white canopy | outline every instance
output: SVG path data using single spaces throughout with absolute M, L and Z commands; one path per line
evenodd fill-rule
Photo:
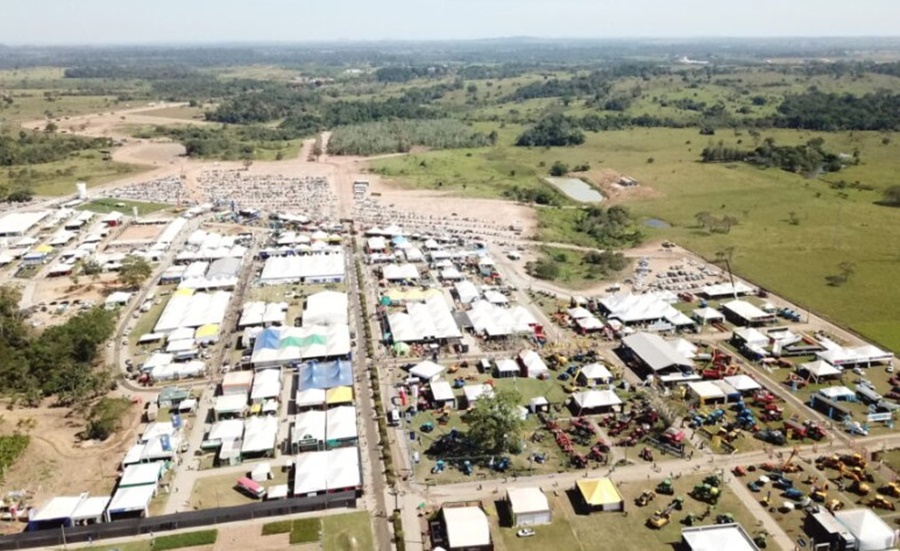
M 384 279 L 389 281 L 408 280 L 418 280 L 420 276 L 419 272 L 415 265 L 408 263 L 407 264 L 397 265 L 393 264 L 384 266 L 382 270 Z
M 108 508 L 108 512 L 111 514 L 146 510 L 156 491 L 156 485 L 145 485 L 122 488 L 118 488 L 114 494 Z
M 410 374 L 425 381 L 431 381 L 439 376 L 445 369 L 444 367 L 429 360 L 424 360 L 410 369 Z
M 482 384 L 477 384 L 475 385 L 464 386 L 463 391 L 469 406 L 483 397 L 492 397 L 494 393 L 492 385 Z
M 857 509 L 838 511 L 834 513 L 835 518 L 845 526 L 859 541 L 859 551 L 879 551 L 893 548 L 897 542 L 894 530 L 874 512 L 866 507 Z
M 455 400 L 455 395 L 448 381 L 433 381 L 430 386 L 432 395 L 436 402 L 449 402 Z
M 406 306 L 407 313 L 396 313 L 389 316 L 389 325 L 394 341 L 401 342 L 418 342 L 427 340 L 440 339 L 461 338 L 461 333 L 445 300 L 441 295 L 428 296 L 423 303 L 409 302 Z
M 324 405 L 326 401 L 326 390 L 322 389 L 311 388 L 296 392 L 295 403 L 296 407 L 318 407 Z
M 586 409 L 590 409 L 610 407 L 622 404 L 621 400 L 613 390 L 589 390 L 575 393 L 572 395 L 574 401 L 579 408 Z
M 244 424 L 242 419 L 231 419 L 229 420 L 219 421 L 213 424 L 210 431 L 207 436 L 207 439 L 213 441 L 227 441 L 238 440 L 243 437 L 244 429 Z
M 519 362 L 526 367 L 526 376 L 530 378 L 538 378 L 549 373 L 549 369 L 536 351 L 528 349 L 519 353 Z
M 326 411 L 326 438 L 328 441 L 351 440 L 358 437 L 358 432 L 356 414 L 356 408 L 353 406 L 337 406 Z
M 496 368 L 499 373 L 518 373 L 520 369 L 517 363 L 514 360 L 507 358 L 496 360 Z
M 357 447 L 353 446 L 324 451 L 308 452 L 297 456 L 295 462 L 295 471 L 293 492 L 296 497 L 328 491 L 334 491 L 359 487 L 362 483 L 359 458 L 359 451 Z
M 807 371 L 812 376 L 818 380 L 825 377 L 832 377 L 841 375 L 841 370 L 838 369 L 824 360 L 816 360 L 816 361 L 800 364 L 800 368 Z
M 695 395 L 704 400 L 717 399 L 725 399 L 725 392 L 711 381 L 698 381 L 696 382 L 691 382 L 687 383 L 689 388 Z
M 740 392 L 747 392 L 763 388 L 756 381 L 747 375 L 743 374 L 737 374 L 739 375 L 730 376 L 723 378 L 727 383 Z
M 472 282 L 468 280 L 464 280 L 455 283 L 454 287 L 458 296 L 460 301 L 465 304 L 471 303 L 477 299 L 479 295 L 478 290 Z
M 309 296 L 306 301 L 306 308 L 303 312 L 302 322 L 304 326 L 321 325 L 325 326 L 344 325 L 348 324 L 348 298 L 346 293 L 326 290 Z
M 581 375 L 585 378 L 592 381 L 599 380 L 604 381 L 611 380 L 613 377 L 610 371 L 603 364 L 597 363 L 592 363 L 581 368 Z
M 266 452 L 275 448 L 279 425 L 277 416 L 266 416 L 251 417 L 245 421 L 244 432 L 244 438 L 241 450 L 242 454 Z

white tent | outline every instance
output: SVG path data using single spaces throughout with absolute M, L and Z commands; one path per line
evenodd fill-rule
M 229 420 L 219 421 L 213 424 L 205 439 L 212 441 L 228 441 L 239 440 L 243 437 L 244 431 L 244 424 L 242 420 L 238 419 L 231 419 Z
M 277 416 L 262 416 L 260 417 L 251 417 L 245 421 L 244 432 L 244 438 L 241 450 L 241 454 L 252 454 L 267 453 L 274 450 L 278 433 L 279 424 Z
M 432 381 L 436 379 L 444 372 L 445 368 L 429 360 L 424 360 L 410 369 L 410 374 L 424 381 Z
M 621 400 L 614 391 L 608 390 L 590 390 L 574 393 L 572 396 L 574 403 L 579 410 L 606 410 L 622 404 Z
M 250 397 L 252 403 L 257 404 L 269 399 L 277 398 L 280 394 L 282 386 L 281 377 L 281 373 L 279 369 L 265 369 L 258 372 L 254 379 Z
M 393 264 L 383 267 L 382 271 L 384 279 L 390 281 L 413 280 L 418 280 L 420 276 L 419 272 L 415 265 L 407 263 L 408 264 L 398 265 Z
M 359 488 L 362 484 L 358 447 L 352 446 L 325 451 L 309 452 L 298 455 L 295 460 L 295 468 L 293 494 L 297 496 L 313 495 L 325 492 Z
M 484 397 L 489 398 L 494 395 L 493 387 L 491 385 L 483 384 L 477 384 L 475 385 L 469 385 L 464 387 L 463 390 L 468 406 L 471 407 L 475 402 Z
M 516 526 L 529 526 L 543 524 L 549 524 L 551 521 L 551 510 L 546 496 L 538 487 L 531 487 L 527 488 L 512 488 L 507 490 L 507 498 L 513 518 L 513 524 Z
M 496 372 L 498 377 L 518 376 L 520 369 L 518 365 L 514 360 L 507 358 L 502 359 L 495 360 L 496 366 Z
M 110 502 L 107 511 L 108 518 L 114 514 L 128 513 L 138 511 L 142 512 L 142 517 L 147 514 L 149 504 L 156 493 L 156 485 L 144 485 L 117 489 Z
M 300 408 L 317 408 L 323 406 L 326 401 L 326 389 L 321 389 L 309 388 L 311 389 L 302 390 L 297 392 L 295 398 L 295 407 Z
M 326 440 L 329 445 L 338 445 L 342 442 L 355 442 L 358 437 L 358 431 L 356 415 L 356 408 L 353 406 L 337 406 L 326 411 Z
M 433 381 L 430 385 L 432 396 L 435 402 L 440 405 L 448 404 L 452 405 L 455 404 L 456 397 L 449 382 L 445 381 Z
M 896 536 L 894 530 L 874 512 L 866 507 L 858 509 L 836 511 L 834 515 L 859 541 L 859 551 L 880 551 L 894 548 L 896 541 Z
M 706 307 L 693 310 L 692 315 L 693 318 L 699 321 L 704 325 L 708 323 L 724 321 L 724 315 L 716 309 L 709 307 Z
M 247 394 L 231 394 L 216 397 L 213 408 L 216 417 L 223 415 L 243 415 L 247 408 Z
M 577 306 L 577 307 L 569 309 L 568 312 L 569 316 L 573 319 L 580 319 L 585 318 L 592 317 L 592 313 L 588 310 L 581 306 Z
M 519 362 L 525 369 L 526 376 L 530 378 L 538 378 L 544 376 L 549 376 L 549 369 L 536 351 L 532 350 L 526 350 L 519 353 Z
M 823 360 L 816 360 L 816 361 L 800 364 L 799 368 L 805 371 L 817 381 L 824 378 L 835 377 L 839 377 L 842 371 Z
M 712 400 L 724 400 L 726 397 L 725 392 L 711 381 L 699 381 L 687 383 L 689 389 L 697 398 L 701 400 L 701 403 Z
M 454 287 L 458 296 L 460 301 L 465 304 L 471 303 L 477 299 L 479 295 L 478 290 L 472 282 L 468 280 L 464 280 L 455 283 Z
M 165 466 L 164 462 L 154 462 L 152 463 L 142 463 L 129 466 L 124 470 L 119 483 L 119 487 L 125 487 L 146 485 L 151 484 L 155 486 L 161 477 Z
M 321 325 L 325 326 L 344 325 L 348 324 L 348 298 L 346 293 L 326 290 L 309 296 L 306 301 L 306 308 L 303 312 L 302 321 L 304 326 Z
M 759 383 L 747 375 L 743 374 L 739 374 L 737 375 L 725 377 L 724 380 L 726 382 L 739 392 L 744 393 L 751 392 L 762 388 Z
M 447 303 L 441 294 L 427 297 L 423 303 L 407 303 L 406 307 L 407 313 L 393 313 L 388 318 L 391 333 L 395 342 L 417 342 L 429 340 L 442 339 L 461 338 L 461 333 Z
M 613 378 L 612 374 L 607 367 L 599 363 L 592 363 L 581 368 L 579 376 L 592 385 L 595 384 L 605 384 L 611 382 Z
M 264 285 L 274 285 L 293 282 L 304 281 L 310 283 L 340 282 L 344 280 L 346 263 L 344 254 L 340 252 L 329 254 L 317 254 L 297 256 L 271 257 L 267 259 L 260 277 L 260 283 Z

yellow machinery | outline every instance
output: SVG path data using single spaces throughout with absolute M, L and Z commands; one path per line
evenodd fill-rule
M 783 472 L 790 473 L 797 472 L 801 469 L 799 466 L 793 464 L 793 461 L 796 456 L 798 452 L 798 448 L 794 447 L 789 457 L 783 464 L 780 469 Z
M 844 508 L 844 503 L 836 499 L 832 499 L 827 503 L 826 507 L 829 511 L 833 512 Z
M 876 494 L 876 496 L 867 504 L 871 507 L 879 508 L 894 511 L 895 507 L 894 503 L 889 500 L 885 497 L 881 495 Z
M 636 500 L 636 504 L 641 507 L 645 506 L 654 499 L 656 495 L 654 491 L 650 490 L 645 490 Z

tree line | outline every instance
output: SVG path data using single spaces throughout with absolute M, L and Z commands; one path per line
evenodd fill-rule
M 788 172 L 806 174 L 815 174 L 819 172 L 835 172 L 841 170 L 846 162 L 838 155 L 824 150 L 824 138 L 814 138 L 801 145 L 787 146 L 776 145 L 774 138 L 766 138 L 759 146 L 752 150 L 726 146 L 722 141 L 704 148 L 701 154 L 701 161 L 706 163 L 721 162 L 745 162 L 762 168 L 777 167 Z
M 373 155 L 382 153 L 407 152 L 414 146 L 422 146 L 437 149 L 456 149 L 488 146 L 496 138 L 496 133 L 488 135 L 474 131 L 461 121 L 454 119 L 436 119 L 432 120 L 399 120 L 372 122 L 335 127 L 328 144 L 329 153 L 336 155 Z
M 31 132 L 22 130 L 16 135 L 7 132 L 0 134 L 0 166 L 7 167 L 19 165 L 48 163 L 66 159 L 72 153 L 80 151 L 109 147 L 113 144 L 108 138 L 86 138 L 69 135 L 57 135 L 49 133 Z
M 813 90 L 806 93 L 786 96 L 777 109 L 778 113 L 772 122 L 778 127 L 826 131 L 851 130 L 900 130 L 900 94 L 884 91 L 880 91 L 859 96 L 848 94 L 825 93 Z

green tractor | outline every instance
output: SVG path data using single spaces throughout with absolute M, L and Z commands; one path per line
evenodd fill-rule
M 764 550 L 767 546 L 767 541 L 768 533 L 763 531 L 756 535 L 753 540 L 757 547 Z
M 718 487 L 706 483 L 702 483 L 695 486 L 690 494 L 696 499 L 711 504 L 716 504 L 721 492 Z
M 721 513 L 716 516 L 716 524 L 727 524 L 734 523 L 734 516 L 730 513 Z
M 721 484 L 721 479 L 717 475 L 713 474 L 708 476 L 703 479 L 703 484 L 706 484 L 710 486 L 718 488 Z
M 666 478 L 658 484 L 656 489 L 656 493 L 662 495 L 674 495 L 674 488 L 670 479 Z

